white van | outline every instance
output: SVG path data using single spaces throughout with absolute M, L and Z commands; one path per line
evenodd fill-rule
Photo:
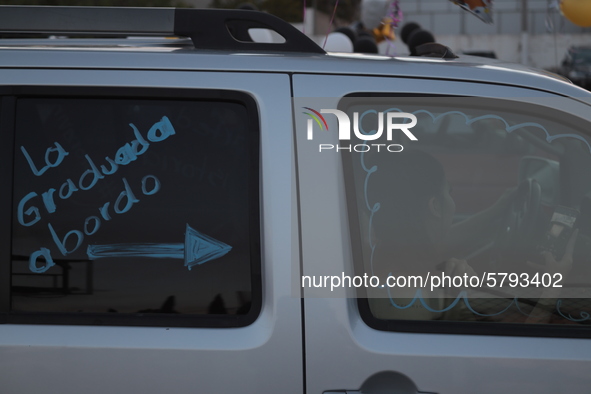
M 454 393 L 591 393 L 591 303 L 589 299 L 591 272 L 591 93 L 546 73 L 485 58 L 389 57 L 352 54 L 328 54 L 293 27 L 267 14 L 247 11 L 0 6 L 0 155 L 0 265 L 0 393 Z M 254 43 L 247 33 L 252 28 L 269 28 L 285 38 L 283 43 Z M 48 34 L 55 39 L 22 36 Z

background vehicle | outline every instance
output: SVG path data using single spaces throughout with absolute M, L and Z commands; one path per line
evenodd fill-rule
M 541 184 L 540 197 L 548 209 L 560 204 L 579 205 L 590 187 L 587 180 L 591 93 L 545 74 L 483 58 L 438 59 L 327 54 L 290 26 L 266 14 L 207 10 L 54 8 L 1 7 L 0 30 L 16 32 L 31 31 L 61 35 L 89 33 L 177 35 L 192 39 L 45 39 L 0 41 L 0 257 L 0 314 L 0 389 L 1 393 L 234 392 L 378 393 L 387 390 L 410 393 L 586 392 L 591 351 L 588 304 L 569 306 L 562 321 L 535 325 L 522 320 L 383 319 L 373 315 L 358 288 L 302 287 L 301 276 L 361 275 L 365 269 L 357 180 L 362 173 L 349 171 L 346 163 L 359 157 L 354 148 L 319 152 L 319 144 L 346 145 L 364 142 L 339 140 L 337 117 L 325 115 L 326 129 L 312 122 L 313 139 L 308 138 L 309 109 L 397 108 L 418 113 L 417 142 L 400 135 L 388 142 L 430 151 L 443 162 L 458 193 L 458 221 L 476 212 L 509 187 L 531 177 Z M 248 29 L 271 28 L 286 39 L 282 44 L 249 43 Z M 488 252 L 470 243 L 466 252 L 483 260 L 478 269 L 489 270 Z M 583 278 L 590 256 L 584 253 L 576 262 Z M 453 117 L 425 122 L 427 116 L 456 110 Z M 494 115 L 484 128 L 474 120 L 483 115 Z M 469 97 L 462 109 L 453 105 Z M 516 205 L 515 218 L 525 211 Z
M 559 73 L 568 78 L 574 83 L 587 89 L 591 88 L 591 47 L 581 46 L 570 47 L 559 68 Z

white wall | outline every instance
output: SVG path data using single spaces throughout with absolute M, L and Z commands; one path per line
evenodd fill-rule
M 498 58 L 510 62 L 521 63 L 521 46 L 520 35 L 516 34 L 512 35 L 506 34 L 504 35 L 441 35 L 437 36 L 437 41 L 447 46 L 457 53 L 468 50 L 483 50 L 494 51 Z M 591 34 L 556 34 L 556 36 L 549 34 L 542 35 L 531 35 L 528 37 L 527 54 L 527 65 L 538 68 L 542 68 L 546 69 L 558 66 L 562 60 L 569 46 L 574 45 L 587 45 L 591 44 Z
M 449 1 L 441 0 L 401 0 L 400 4 L 404 14 L 404 23 L 412 21 L 419 23 L 423 29 L 431 31 L 439 42 L 458 52 L 469 50 L 485 50 L 494 51 L 498 58 L 511 62 L 522 63 L 521 33 L 522 29 L 522 0 L 493 0 L 493 25 L 486 24 Z M 555 10 L 548 8 L 549 2 L 545 0 L 528 0 L 526 60 L 525 64 L 539 68 L 555 68 L 562 60 L 569 46 L 586 44 L 591 46 L 591 28 L 584 28 L 574 25 Z M 398 46 L 407 50 L 406 46 L 399 41 Z
M 405 19 L 399 28 L 408 22 L 415 22 L 420 24 L 422 28 L 431 32 L 438 42 L 448 46 L 457 53 L 470 50 L 487 51 L 494 51 L 498 58 L 509 62 L 522 63 L 521 33 L 522 29 L 522 0 L 493 0 L 493 24 L 489 25 L 447 0 L 400 0 L 400 4 Z M 574 25 L 555 10 L 548 8 L 549 0 L 528 0 L 527 40 L 525 61 L 526 65 L 538 68 L 554 68 L 561 62 L 569 46 L 574 45 L 591 45 L 591 28 L 584 28 Z M 409 51 L 399 38 L 392 44 L 381 43 L 379 52 L 393 55 L 407 55 Z M 318 34 L 313 37 L 321 46 L 324 40 L 324 32 L 328 23 L 329 17 L 317 12 L 314 30 Z M 308 12 L 307 17 L 313 18 L 314 12 Z M 306 29 L 308 34 L 312 29 Z

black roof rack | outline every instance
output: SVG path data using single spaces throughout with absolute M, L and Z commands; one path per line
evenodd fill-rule
M 450 48 L 439 43 L 431 42 L 433 43 L 427 43 L 417 46 L 416 49 L 417 56 L 430 57 L 435 57 L 445 59 L 454 59 L 458 57 Z
M 0 32 L 9 33 L 39 33 L 59 35 L 114 35 L 183 36 L 190 37 L 195 48 L 204 49 L 249 51 L 295 52 L 325 54 L 324 50 L 308 37 L 290 24 L 272 15 L 258 11 L 240 10 L 194 9 L 127 7 L 75 7 L 53 6 L 0 6 Z M 272 30 L 284 38 L 284 43 L 263 43 L 253 42 L 247 30 L 259 28 Z

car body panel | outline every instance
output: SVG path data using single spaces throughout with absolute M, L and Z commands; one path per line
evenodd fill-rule
M 586 95 L 576 87 L 553 74 L 517 65 L 512 65 L 498 61 L 485 61 L 481 58 L 469 56 L 451 60 L 416 57 L 401 57 L 393 58 L 384 56 L 349 54 L 311 55 L 307 54 L 259 53 L 243 53 L 157 47 L 129 48 L 125 46 L 87 48 L 73 47 L 67 48 L 46 46 L 42 47 L 19 47 L 3 46 L 0 39 L 0 47 L 5 55 L 0 61 L 0 68 L 26 68 L 30 67 L 51 68 L 63 68 L 65 63 L 70 68 L 110 68 L 220 71 L 275 72 L 293 72 L 323 74 L 374 75 L 426 78 L 441 80 L 487 81 L 491 83 L 530 87 L 534 87 L 539 90 L 551 90 L 557 93 L 576 97 Z
M 0 87 L 10 85 L 59 86 L 107 86 L 182 89 L 224 89 L 244 91 L 255 98 L 259 111 L 261 130 L 261 209 L 263 284 L 263 306 L 259 317 L 253 324 L 240 328 L 121 327 L 0 324 L 0 356 L 2 392 L 17 393 L 41 391 L 55 393 L 76 392 L 95 393 L 116 392 L 173 393 L 206 392 L 265 392 L 282 391 L 285 387 L 302 392 L 301 308 L 299 299 L 290 297 L 289 285 L 293 267 L 298 270 L 298 249 L 292 249 L 291 211 L 295 206 L 291 182 L 292 140 L 289 131 L 276 133 L 290 123 L 291 107 L 289 78 L 286 74 L 260 75 L 229 73 L 220 78 L 220 74 L 116 70 L 20 70 L 0 71 Z M 266 379 L 275 375 L 282 379 Z
M 215 89 L 245 92 L 256 100 L 261 129 L 260 186 L 263 303 L 260 315 L 250 326 L 239 328 L 119 327 L 0 324 L 0 378 L 3 392 L 95 393 L 116 392 L 170 393 L 215 392 L 271 393 L 276 392 L 313 393 L 358 391 L 371 376 L 384 371 L 399 374 L 422 392 L 443 394 L 588 392 L 591 363 L 591 340 L 585 339 L 395 332 L 374 330 L 361 318 L 353 290 L 338 289 L 330 294 L 300 288 L 301 275 L 324 275 L 336 272 L 354 273 L 341 158 L 336 154 L 321 154 L 305 137 L 301 107 L 320 99 L 333 109 L 344 95 L 355 93 L 417 94 L 492 97 L 513 102 L 534 103 L 590 120 L 591 93 L 547 73 L 488 59 L 465 57 L 453 60 L 337 54 L 323 55 L 189 50 L 186 40 L 72 40 L 0 40 L 0 86 L 53 86 L 58 97 L 60 87 L 97 87 L 164 88 L 172 90 Z M 338 143 L 334 134 L 325 134 L 322 141 Z
M 305 287 L 304 291 L 305 301 L 307 385 L 308 392 L 321 392 L 331 390 L 359 390 L 370 377 L 380 372 L 391 371 L 407 377 L 422 392 L 445 394 L 474 393 L 516 393 L 529 392 L 552 393 L 568 390 L 585 391 L 588 384 L 587 372 L 591 365 L 591 341 L 587 339 L 515 337 L 507 336 L 461 335 L 377 331 L 369 327 L 360 317 L 353 288 L 318 289 Z M 343 274 L 354 276 L 345 188 L 340 154 L 333 151 L 319 153 L 317 143 L 338 144 L 337 133 L 324 133 L 319 141 L 306 140 L 305 117 L 296 115 L 296 132 L 299 161 L 303 275 L 318 276 Z M 358 92 L 397 93 L 412 92 L 416 94 L 496 97 L 502 100 L 536 102 L 541 106 L 558 107 L 591 121 L 589 105 L 533 90 L 474 83 L 435 81 L 420 81 L 416 79 L 301 75 L 294 75 L 294 94 L 296 103 L 307 103 L 322 95 L 325 108 L 336 108 L 341 97 Z M 336 129 L 333 117 L 327 117 L 329 131 Z M 412 140 L 403 145 L 412 148 Z M 387 388 L 393 390 L 400 389 L 396 385 Z

